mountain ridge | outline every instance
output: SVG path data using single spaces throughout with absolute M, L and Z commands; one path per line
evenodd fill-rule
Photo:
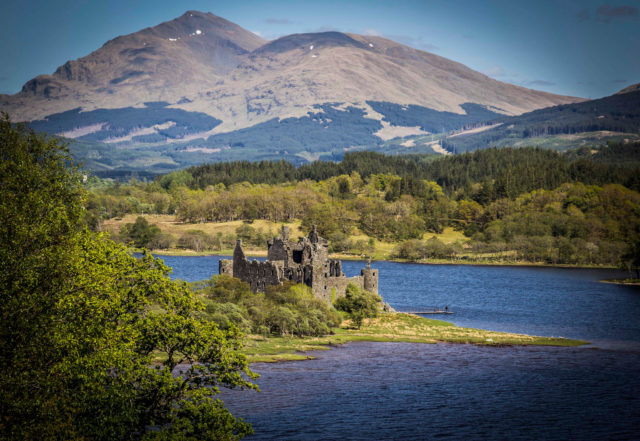
M 580 98 L 556 95 L 501 82 L 473 70 L 463 64 L 380 37 L 333 31 L 329 32 L 294 34 L 268 41 L 214 14 L 189 11 L 175 19 L 112 39 L 88 55 L 65 63 L 50 75 L 41 75 L 27 82 L 18 94 L 0 96 L 0 109 L 8 112 L 14 121 L 29 121 L 34 128 L 76 140 L 73 152 L 94 169 L 107 170 L 155 168 L 169 170 L 195 164 L 238 159 L 286 159 L 296 163 L 321 159 L 337 159 L 348 150 L 374 148 L 395 137 L 430 134 L 479 126 L 504 115 L 517 115 L 548 106 L 585 101 Z M 427 146 L 429 152 L 439 151 Z
M 498 82 L 453 61 L 381 38 L 335 32 L 288 35 L 269 42 L 231 22 L 210 13 L 188 11 L 178 18 L 128 35 L 118 36 L 87 56 L 66 62 L 51 75 L 41 75 L 27 82 L 19 94 L 0 96 L 0 104 L 19 120 L 29 121 L 78 107 L 84 110 L 137 106 L 146 101 L 165 101 L 183 110 L 204 112 L 222 120 L 225 131 L 246 127 L 275 117 L 303 116 L 317 104 L 340 101 L 363 104 L 366 100 L 388 101 L 425 106 L 440 111 L 464 113 L 459 104 L 473 102 L 498 109 L 501 113 L 516 114 L 542 107 L 580 100 Z M 242 101 L 255 103 L 247 109 L 241 109 Z M 278 59 L 279 54 L 288 54 L 289 60 Z M 292 94 L 290 88 L 294 88 L 300 93 Z

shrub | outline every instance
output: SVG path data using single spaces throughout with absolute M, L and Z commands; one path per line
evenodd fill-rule
M 160 228 L 156 225 L 150 225 L 144 217 L 139 216 L 134 223 L 128 223 L 122 227 L 120 233 L 123 239 L 128 242 L 131 241 L 137 248 L 147 248 L 156 237 L 161 234 Z
M 198 252 L 213 249 L 214 239 L 212 236 L 203 231 L 199 230 L 189 230 L 180 237 L 178 241 L 178 246 L 179 248 L 196 250 L 194 251 Z
M 354 284 L 350 283 L 347 287 L 345 296 L 336 300 L 335 305 L 336 309 L 346 312 L 350 315 L 355 327 L 359 329 L 364 319 L 369 318 L 376 317 L 380 307 L 381 297 L 378 295 L 361 289 Z
M 175 237 L 169 233 L 164 232 L 160 232 L 159 234 L 154 236 L 150 241 L 148 245 L 149 249 L 169 249 L 174 245 L 175 241 Z

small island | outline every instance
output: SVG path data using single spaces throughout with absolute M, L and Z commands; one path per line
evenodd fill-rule
M 380 342 L 395 342 L 433 344 L 438 343 L 468 344 L 491 346 L 535 345 L 546 346 L 582 346 L 589 342 L 558 337 L 541 337 L 460 327 L 456 326 L 449 322 L 423 318 L 413 314 L 399 313 L 385 313 L 373 318 L 366 319 L 360 329 L 353 328 L 351 321 L 346 321 L 330 335 L 315 337 L 296 338 L 292 337 L 266 337 L 254 335 L 247 336 L 243 352 L 251 363 L 260 362 L 273 362 L 314 359 L 305 351 L 320 350 L 328 350 L 333 346 L 357 341 Z
M 232 260 L 219 260 L 219 276 L 213 276 L 210 280 L 193 284 L 196 293 L 206 306 L 205 319 L 216 322 L 221 329 L 240 328 L 245 335 L 243 352 L 250 362 L 271 362 L 311 359 L 307 351 L 325 349 L 341 344 L 356 341 L 428 343 L 454 343 L 499 346 L 510 345 L 532 345 L 577 346 L 588 342 L 555 337 L 540 337 L 459 327 L 449 322 L 423 318 L 414 314 L 396 312 L 378 296 L 378 282 L 379 272 L 368 265 L 361 270 L 361 275 L 349 278 L 342 272 L 340 261 L 328 259 L 328 240 L 320 237 L 314 225 L 307 237 L 302 237 L 296 242 L 289 240 L 289 228 L 283 227 L 281 237 L 268 239 L 267 261 L 248 260 L 244 253 L 241 241 L 237 242 Z

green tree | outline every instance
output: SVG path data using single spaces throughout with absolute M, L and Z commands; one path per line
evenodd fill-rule
M 628 245 L 627 251 L 622 257 L 622 267 L 630 272 L 635 269 L 636 274 L 636 278 L 640 279 L 640 239 L 639 239 Z
M 198 319 L 199 303 L 185 284 L 170 281 L 166 265 L 148 255 L 136 260 L 125 248 L 102 235 L 88 232 L 82 226 L 84 194 L 80 175 L 73 166 L 67 150 L 55 139 L 36 134 L 20 125 L 13 126 L 5 114 L 0 121 L 0 319 L 0 439 L 81 439 L 85 440 L 142 439 L 237 439 L 252 432 L 249 425 L 233 417 L 215 397 L 220 387 L 256 388 L 249 381 L 256 376 L 248 368 L 247 360 L 239 353 L 240 335 L 234 327 L 222 332 L 215 324 Z
M 122 227 L 121 234 L 133 242 L 134 246 L 141 248 L 147 248 L 161 233 L 160 228 L 156 225 L 150 225 L 145 217 L 139 216 L 134 223 L 128 223 Z
M 347 287 L 345 296 L 336 300 L 335 305 L 336 309 L 349 313 L 355 327 L 360 329 L 364 319 L 369 318 L 376 317 L 379 310 L 381 300 L 380 296 L 361 289 L 350 282 Z

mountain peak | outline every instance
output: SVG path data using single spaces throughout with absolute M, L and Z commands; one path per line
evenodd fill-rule
M 98 109 L 140 107 L 146 102 L 163 101 L 183 110 L 203 112 L 222 121 L 216 132 L 237 130 L 276 118 L 300 117 L 326 103 L 355 103 L 375 119 L 380 117 L 366 103 L 370 101 L 422 106 L 440 112 L 466 113 L 462 105 L 472 103 L 507 114 L 517 114 L 539 108 L 578 100 L 523 88 L 493 80 L 459 63 L 379 37 L 344 33 L 335 31 L 293 34 L 269 42 L 233 23 L 209 12 L 189 10 L 177 18 L 137 32 L 115 38 L 85 57 L 65 63 L 52 75 L 41 75 L 28 82 L 20 93 L 2 98 L 0 105 L 12 113 L 16 120 L 34 120 L 79 107 L 85 112 Z
M 333 47 L 345 47 L 349 46 L 363 49 L 367 46 L 344 33 L 333 31 L 326 32 L 294 34 L 282 37 L 272 41 L 259 48 L 255 53 L 257 54 L 270 53 L 282 53 L 297 49 L 312 50 L 318 50 Z

